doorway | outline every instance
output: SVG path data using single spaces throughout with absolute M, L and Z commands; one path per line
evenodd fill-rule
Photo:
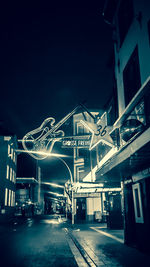
M 77 198 L 76 211 L 76 217 L 78 221 L 83 220 L 87 219 L 86 218 L 86 198 Z

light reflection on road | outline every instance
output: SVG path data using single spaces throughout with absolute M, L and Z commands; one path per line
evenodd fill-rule
M 60 223 L 56 220 L 52 219 L 46 220 L 48 219 L 43 219 L 45 220 L 41 220 L 40 223 L 49 224 L 58 224 Z
M 49 224 L 60 224 L 64 222 L 65 221 L 64 217 L 62 220 L 61 216 L 57 216 L 59 217 L 51 219 L 46 219 L 40 220 L 40 223 Z
M 32 220 L 34 219 L 28 218 L 27 221 L 27 226 L 30 227 L 32 226 L 34 221 Z

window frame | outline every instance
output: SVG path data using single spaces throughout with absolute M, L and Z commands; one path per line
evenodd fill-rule
M 128 34 L 128 32 L 133 22 L 134 18 L 134 5 L 133 0 L 131 0 L 128 6 L 129 8 L 130 6 L 130 15 L 128 11 L 128 17 L 127 17 L 127 13 L 125 13 L 125 7 L 124 2 L 125 4 L 126 0 L 121 0 L 118 8 L 117 17 L 118 30 L 119 42 L 119 48 L 121 48 L 123 44 L 127 34 Z M 122 26 L 121 22 L 122 18 L 126 16 L 126 17 L 128 18 L 123 20 L 123 21 L 127 21 L 125 25 L 124 23 Z M 122 13 L 123 11 L 123 15 Z
M 128 105 L 136 94 L 140 88 L 141 86 L 141 80 L 140 65 L 139 56 L 138 45 L 136 45 L 128 61 L 123 70 L 123 74 L 122 72 L 123 78 L 124 94 L 125 106 L 129 106 Z M 134 77 L 132 76 L 133 72 L 136 79 L 136 87 L 138 88 L 133 87 L 128 89 L 129 86 L 131 86 L 131 81 L 130 76 Z M 134 72 L 132 71 L 134 68 Z M 138 81 L 137 79 L 138 76 Z M 136 65 L 136 69 L 135 67 Z M 128 81 L 127 79 L 128 77 Z M 128 83 L 128 87 L 127 85 Z M 132 92 L 133 90 L 133 94 Z M 130 94 L 130 98 L 129 96 Z
M 143 208 L 142 204 L 141 191 L 140 183 L 137 183 L 132 185 L 133 198 L 134 204 L 135 220 L 136 223 L 144 223 Z M 137 202 L 136 193 L 136 189 L 138 193 L 138 204 Z M 138 209 L 139 207 L 140 217 L 138 214 Z

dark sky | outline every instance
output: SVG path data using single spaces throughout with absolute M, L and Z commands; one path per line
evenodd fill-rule
M 26 133 L 40 126 L 44 119 L 48 117 L 55 117 L 57 122 L 72 110 L 79 103 L 85 101 L 87 108 L 101 109 L 108 100 L 112 91 L 112 77 L 111 70 L 107 68 L 107 63 L 112 49 L 111 28 L 103 21 L 102 12 L 105 1 L 86 1 L 76 6 L 74 2 L 70 1 L 70 6 L 63 1 L 49 1 L 49 5 L 44 1 L 32 3 L 28 4 L 24 1 L 17 2 L 13 1 L 2 1 L 6 3 L 1 6 L 0 23 L 1 27 L 0 40 L 0 123 L 3 122 L 5 127 L 16 134 L 18 138 L 22 138 Z M 50 163 L 45 161 L 42 174 L 49 178 L 53 181 L 57 178 L 61 182 L 68 179 L 68 171 L 57 158 Z M 29 167 L 27 160 L 28 172 L 29 177 L 33 175 L 33 168 L 32 163 Z M 25 172 L 21 176 L 28 176 Z M 24 162 L 19 166 L 22 168 Z
M 75 6 L 71 0 L 72 6 L 58 3 L 54 6 L 50 0 L 49 5 L 42 1 L 35 4 L 31 3 L 28 6 L 24 0 L 17 3 L 12 1 L 6 3 L 6 6 L 1 6 L 1 13 L 0 19 L 1 23 L 0 60 L 1 69 L 0 74 L 0 120 L 21 139 L 27 132 L 40 126 L 44 119 L 51 116 L 56 118 L 56 122 L 69 112 L 80 102 L 85 101 L 88 108 L 102 108 L 109 98 L 112 90 L 112 79 L 111 70 L 107 68 L 107 62 L 112 48 L 111 31 L 110 27 L 103 20 L 102 13 L 104 1 L 87 1 L 82 7 L 82 0 L 79 6 Z

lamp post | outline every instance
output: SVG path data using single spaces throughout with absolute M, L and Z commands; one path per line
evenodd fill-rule
M 64 159 L 61 158 L 64 156 L 66 155 L 64 155 L 53 153 L 48 153 L 40 151 L 33 151 L 32 153 L 37 154 L 43 155 L 49 157 L 55 157 L 59 159 L 65 166 L 67 169 L 69 173 L 70 180 L 72 188 L 72 224 L 74 224 L 74 202 L 73 187 L 73 178 L 72 173 L 69 166 L 68 165 Z M 16 150 L 16 152 L 23 153 L 28 153 L 28 150 L 18 150 L 20 149 Z M 38 194 L 40 195 L 40 190 Z M 40 175 L 41 177 L 41 172 Z M 31 154 L 31 150 L 30 153 Z
M 56 157 L 57 158 L 62 162 L 63 162 L 63 163 L 66 167 L 69 173 L 71 185 L 72 187 L 72 193 L 71 191 L 72 195 L 72 204 L 71 202 L 72 206 L 72 224 L 74 224 L 74 201 L 73 186 L 73 178 L 72 173 L 69 166 L 68 165 L 65 160 L 58 156 L 54 154 L 52 156 Z

